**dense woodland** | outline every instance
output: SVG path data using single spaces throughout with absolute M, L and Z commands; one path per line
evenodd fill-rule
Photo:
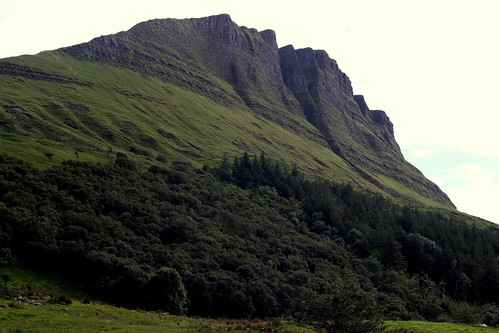
M 308 176 L 263 156 L 224 158 L 219 167 L 198 169 L 184 162 L 163 163 L 142 173 L 125 154 L 118 153 L 113 164 L 95 164 L 77 161 L 67 161 L 42 171 L 6 155 L 0 155 L 0 264 L 29 267 L 61 275 L 96 297 L 118 305 L 197 315 L 241 317 L 263 317 L 291 315 L 303 306 L 298 300 L 346 288 L 368 296 L 386 318 L 434 320 L 443 316 L 462 321 L 486 321 L 497 324 L 499 286 L 499 236 L 496 228 L 478 227 L 469 223 L 457 213 L 399 205 L 381 196 L 356 190 L 349 184 L 340 184 Z

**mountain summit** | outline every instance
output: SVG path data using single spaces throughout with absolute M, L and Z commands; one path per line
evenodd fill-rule
M 125 32 L 95 38 L 89 42 L 31 56 L 0 59 L 0 132 L 1 150 L 41 164 L 74 157 L 105 161 L 116 152 L 125 152 L 144 166 L 179 159 L 199 163 L 213 163 L 225 156 L 245 151 L 251 154 L 263 154 L 288 164 L 293 164 L 305 172 L 341 181 L 351 182 L 364 189 L 407 201 L 454 208 L 448 197 L 416 168 L 405 160 L 395 139 L 393 125 L 384 111 L 369 109 L 363 96 L 354 95 L 349 79 L 324 50 L 296 49 L 291 45 L 279 48 L 273 30 L 260 31 L 236 25 L 227 14 L 195 19 L 158 19 L 140 23 Z

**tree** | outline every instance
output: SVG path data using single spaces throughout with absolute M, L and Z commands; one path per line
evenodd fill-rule
M 336 288 L 325 293 L 311 293 L 300 298 L 296 305 L 296 316 L 300 321 L 313 326 L 319 331 L 329 333 L 373 333 L 384 332 L 383 322 L 380 307 L 376 305 L 375 301 L 371 295 L 363 291 L 355 283 L 347 283 L 341 282 Z
M 469 288 L 471 287 L 472 282 L 470 278 L 464 273 L 461 273 L 456 283 L 456 288 L 455 295 L 457 299 L 466 300 Z
M 126 169 L 132 170 L 136 170 L 136 166 L 134 162 L 130 160 L 126 154 L 118 152 L 116 155 L 116 157 L 114 163 L 117 165 Z
M 6 288 L 8 282 L 12 279 L 11 275 L 10 275 L 6 273 L 5 273 L 3 274 L 2 275 L 2 279 L 4 282 Z
M 45 152 L 44 154 L 49 160 L 51 163 L 53 156 L 54 158 L 54 154 L 50 152 Z
M 161 267 L 150 280 L 148 284 L 149 303 L 148 308 L 155 308 L 164 310 L 173 314 L 184 314 L 186 311 L 187 297 L 187 293 L 179 273 L 174 268 Z

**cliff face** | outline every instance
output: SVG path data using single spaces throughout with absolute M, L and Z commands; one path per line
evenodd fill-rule
M 112 35 L 98 37 L 89 42 L 61 49 L 61 51 L 82 60 L 102 62 L 125 67 L 157 77 L 208 97 L 221 104 L 229 107 L 243 103 L 259 115 L 278 123 L 282 126 L 317 142 L 324 140 L 294 118 L 301 115 L 300 106 L 283 82 L 275 33 L 270 30 L 261 31 L 237 26 L 227 14 L 203 18 L 179 20 L 171 19 L 160 19 L 139 23 L 128 31 Z
M 290 45 L 278 49 L 275 33 L 270 30 L 260 31 L 236 25 L 227 14 L 203 18 L 178 20 L 172 19 L 152 20 L 138 24 L 128 31 L 112 35 L 98 37 L 87 43 L 64 48 L 56 51 L 80 60 L 101 63 L 133 70 L 147 76 L 152 76 L 208 98 L 222 106 L 235 109 L 244 107 L 257 116 L 299 136 L 329 149 L 342 159 L 340 168 L 347 174 L 358 176 L 391 196 L 405 198 L 411 197 L 405 191 L 414 191 L 419 196 L 449 207 L 454 207 L 447 196 L 438 187 L 423 176 L 420 171 L 406 162 L 395 140 L 393 126 L 385 112 L 378 110 L 370 110 L 362 96 L 353 94 L 349 78 L 339 68 L 336 62 L 324 51 L 307 48 L 297 50 Z M 268 144 L 273 144 L 268 139 L 260 138 Z M 399 184 L 406 189 L 401 192 Z M 292 151 L 294 147 L 285 147 Z
M 354 95 L 349 78 L 340 70 L 336 62 L 330 58 L 325 51 L 308 49 L 295 50 L 293 46 L 289 45 L 279 49 L 280 61 L 284 82 L 300 104 L 303 113 L 306 119 L 320 131 L 332 150 L 343 159 L 365 179 L 396 197 L 398 193 L 384 184 L 381 179 L 391 179 L 410 187 L 424 196 L 429 197 L 446 205 L 453 206 L 447 196 L 434 184 L 425 178 L 420 171 L 405 160 L 395 139 L 393 125 L 384 111 L 378 110 L 370 110 L 362 95 Z
M 290 92 L 283 83 L 277 44 L 275 32 L 271 30 L 260 32 L 256 30 L 237 26 L 228 15 L 222 15 L 189 20 L 204 40 L 198 45 L 202 45 L 200 52 L 195 52 L 201 61 L 231 85 L 245 104 L 265 116 L 277 120 L 276 113 L 279 113 L 279 117 L 286 117 L 290 113 L 298 115 L 300 107 Z

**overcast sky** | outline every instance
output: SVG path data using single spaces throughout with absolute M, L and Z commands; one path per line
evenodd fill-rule
M 370 108 L 385 110 L 394 124 L 396 138 L 406 158 L 446 192 L 459 210 L 499 223 L 499 148 L 499 105 L 496 100 L 499 95 L 499 0 L 372 0 L 284 1 L 254 0 L 242 2 L 231 0 L 183 0 L 179 1 L 157 0 L 98 0 L 73 1 L 67 0 L 0 0 L 0 58 L 25 54 L 31 54 L 88 41 L 94 37 L 126 30 L 139 22 L 156 18 L 189 18 L 228 13 L 237 24 L 261 30 L 271 29 L 276 32 L 279 46 L 293 44 L 296 48 L 309 47 L 326 50 L 351 79 L 355 94 L 363 94 Z

